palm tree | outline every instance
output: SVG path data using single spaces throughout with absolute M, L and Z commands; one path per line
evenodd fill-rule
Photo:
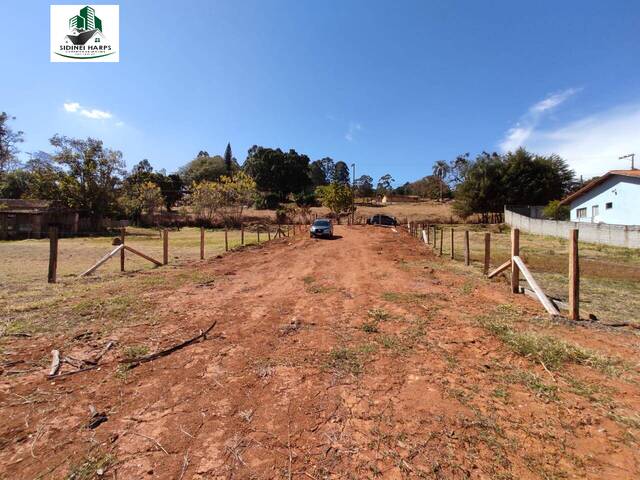
M 450 167 L 448 163 L 444 160 L 439 160 L 434 163 L 433 168 L 433 175 L 439 178 L 440 190 L 440 202 L 444 201 L 443 200 L 443 187 L 445 178 L 449 175 L 450 171 Z

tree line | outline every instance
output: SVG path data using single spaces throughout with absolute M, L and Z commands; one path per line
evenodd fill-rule
M 370 199 L 391 193 L 443 200 L 452 198 L 454 212 L 464 218 L 478 213 L 485 222 L 491 214 L 503 212 L 504 205 L 549 205 L 547 213 L 555 218 L 564 218 L 568 212 L 556 204 L 558 200 L 581 186 L 564 160 L 556 155 L 537 155 L 521 149 L 504 154 L 482 152 L 473 159 L 467 153 L 447 162 L 443 160 L 435 162 L 430 175 L 394 188 L 394 178 L 386 173 L 374 184 L 373 178 L 366 174 L 352 180 L 348 163 L 327 157 L 312 161 L 307 155 L 291 150 L 253 145 L 241 166 L 228 143 L 222 156 L 202 150 L 190 161 L 174 173 L 154 169 L 148 159 L 141 160 L 128 172 L 121 152 L 105 147 L 102 141 L 93 138 L 79 139 L 56 135 L 50 139 L 51 151 L 31 153 L 25 162 L 18 162 L 19 144 L 23 142 L 24 132 L 12 130 L 9 122 L 14 118 L 3 112 L 0 116 L 0 198 L 49 199 L 60 206 L 76 209 L 97 222 L 102 218 L 128 218 L 136 222 L 145 213 L 153 213 L 163 208 L 170 213 L 177 205 L 188 203 L 200 218 L 212 221 L 215 216 L 231 223 L 241 215 L 243 206 L 273 209 L 291 201 L 303 209 L 323 203 L 336 215 L 352 213 L 357 198 Z
M 14 118 L 3 112 L 0 117 L 0 198 L 16 198 L 49 200 L 61 207 L 76 209 L 84 216 L 94 219 L 97 226 L 102 218 L 128 218 L 137 222 L 144 213 L 153 213 L 163 208 L 170 213 L 177 205 L 189 204 L 200 219 L 211 221 L 216 217 L 232 222 L 241 212 L 240 206 L 252 205 L 258 208 L 278 208 L 281 204 L 292 201 L 303 208 L 325 203 L 336 215 L 349 212 L 353 204 L 354 189 L 368 195 L 373 188 L 371 177 L 364 175 L 355 181 L 356 187 L 352 188 L 349 168 L 346 163 L 326 157 L 312 162 L 308 156 L 292 149 L 287 151 L 254 145 L 241 166 L 228 143 L 222 156 L 202 150 L 190 161 L 173 173 L 154 169 L 149 160 L 143 159 L 127 171 L 122 152 L 105 147 L 101 140 L 92 138 L 80 139 L 56 135 L 50 139 L 51 151 L 31 153 L 25 163 L 18 160 L 19 146 L 24 140 L 24 132 L 12 130 L 9 122 Z

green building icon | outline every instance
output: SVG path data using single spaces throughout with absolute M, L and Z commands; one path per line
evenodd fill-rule
M 74 28 L 80 31 L 96 30 L 95 29 L 102 31 L 102 23 L 101 19 L 95 16 L 95 11 L 91 6 L 86 6 L 80 10 L 79 14 L 69 19 L 69 28 L 74 30 Z

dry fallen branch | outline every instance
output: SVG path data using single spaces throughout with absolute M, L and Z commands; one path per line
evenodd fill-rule
M 60 367 L 60 354 L 59 350 L 58 350 L 53 349 L 51 353 L 52 353 L 52 360 L 50 370 L 48 376 L 50 377 L 56 375 Z
M 58 379 L 63 378 L 74 375 L 80 373 L 96 369 L 98 365 L 93 365 L 91 366 L 90 366 L 73 371 L 62 373 L 58 375 L 48 375 L 49 380 L 50 379 Z
M 130 364 L 134 367 L 142 363 L 145 363 L 168 355 L 194 343 L 201 339 L 205 339 L 207 334 L 213 329 L 217 322 L 216 320 L 207 329 L 196 336 L 172 347 L 146 356 L 129 359 L 121 360 L 120 363 L 126 363 Z
M 93 359 L 85 360 L 85 362 L 94 365 L 96 365 L 107 352 L 109 350 L 115 345 L 115 341 L 109 341 L 98 355 L 96 355 Z

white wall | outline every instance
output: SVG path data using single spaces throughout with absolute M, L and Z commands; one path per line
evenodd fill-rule
M 640 225 L 640 178 L 614 175 L 601 184 L 571 202 L 571 210 L 570 219 L 575 222 L 602 223 L 621 225 Z M 587 217 L 578 219 L 577 213 L 577 208 L 587 208 Z M 594 205 L 598 205 L 598 216 L 592 214 Z M 606 203 L 612 203 L 612 208 L 606 209 Z
M 631 248 L 640 248 L 640 226 L 613 225 L 600 223 L 595 223 L 560 221 L 531 218 L 511 211 L 505 208 L 505 222 L 513 228 L 518 228 L 524 232 L 535 234 L 567 238 L 571 229 L 579 229 L 579 240 L 583 242 L 603 244 Z

